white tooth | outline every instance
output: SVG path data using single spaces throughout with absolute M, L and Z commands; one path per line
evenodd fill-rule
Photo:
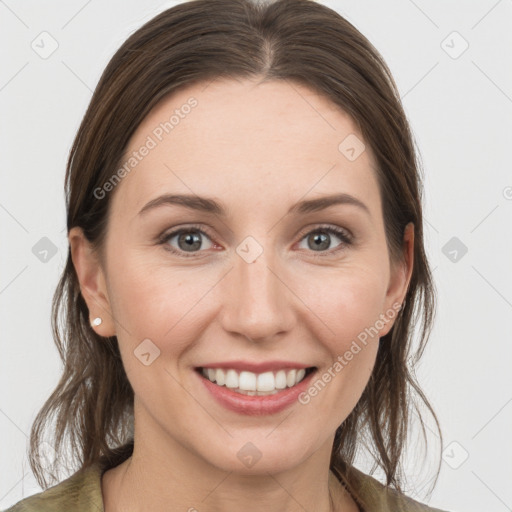
M 252 391 L 256 391 L 256 374 L 252 372 L 242 371 L 239 376 L 239 388 L 243 390 Z
M 296 371 L 294 368 L 293 370 L 289 370 L 287 373 L 287 386 L 290 387 L 294 386 L 295 385 Z
M 305 369 L 302 369 L 298 370 L 296 375 L 295 384 L 297 384 L 304 378 L 306 371 Z
M 285 389 L 287 384 L 287 380 L 286 373 L 284 370 L 280 370 L 276 373 L 275 378 L 275 388 L 278 389 Z
M 285 389 L 287 385 L 287 380 L 286 371 L 284 370 L 280 370 L 276 373 L 275 378 L 275 385 L 276 389 Z
M 225 386 L 251 396 L 260 395 L 274 394 L 279 390 L 285 389 L 287 387 L 292 387 L 300 382 L 305 377 L 306 371 L 305 369 L 280 370 L 275 373 L 271 372 L 265 372 L 261 374 L 256 374 L 252 372 L 242 371 L 239 375 L 235 369 L 223 369 L 203 368 L 202 373 L 205 377 L 221 386 Z
M 232 369 L 228 369 L 226 373 L 225 382 L 225 386 L 229 388 L 238 388 L 239 386 L 239 380 L 238 375 L 236 371 Z
M 225 374 L 223 370 L 222 369 L 218 369 L 216 370 L 215 379 L 217 383 L 217 384 L 221 386 L 225 384 Z
M 271 391 L 275 390 L 275 381 L 273 372 L 265 372 L 257 376 L 257 391 Z

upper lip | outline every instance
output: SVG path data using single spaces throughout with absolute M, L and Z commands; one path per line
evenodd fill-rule
M 215 368 L 232 369 L 240 371 L 249 371 L 255 373 L 262 373 L 268 371 L 274 371 L 284 369 L 303 369 L 310 368 L 314 365 L 309 365 L 291 361 L 278 361 L 278 360 L 262 362 L 246 361 L 236 360 L 238 361 L 227 361 L 205 364 L 198 367 L 199 368 Z

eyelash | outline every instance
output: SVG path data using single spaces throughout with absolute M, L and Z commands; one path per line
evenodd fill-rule
M 316 258 L 330 256 L 340 251 L 353 244 L 353 237 L 344 229 L 335 226 L 327 225 L 321 225 L 302 234 L 300 240 L 301 242 L 306 236 L 316 232 L 320 232 L 332 234 L 341 239 L 342 243 L 337 248 L 326 251 L 320 251 L 319 254 L 314 254 L 313 257 Z M 213 238 L 203 229 L 198 225 L 190 225 L 185 228 L 181 228 L 163 235 L 158 239 L 158 244 L 163 245 L 165 249 L 172 253 L 181 257 L 197 257 L 198 252 L 193 252 L 188 254 L 184 251 L 179 251 L 167 244 L 169 240 L 177 235 L 184 233 L 192 233 L 197 232 L 202 234 L 211 239 Z M 316 251 L 308 251 L 313 253 Z

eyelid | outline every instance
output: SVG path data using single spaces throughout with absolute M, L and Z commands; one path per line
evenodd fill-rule
M 336 254 L 340 251 L 353 244 L 354 240 L 354 236 L 348 229 L 332 224 L 316 224 L 305 227 L 297 234 L 299 243 L 308 235 L 315 232 L 319 232 L 323 231 L 337 236 L 342 242 L 337 248 L 324 251 L 306 251 L 312 253 L 313 257 L 328 257 Z M 186 257 L 201 257 L 201 253 L 205 253 L 205 250 L 187 253 L 186 251 L 180 251 L 169 246 L 167 242 L 172 238 L 184 232 L 197 232 L 207 236 L 211 241 L 213 245 L 219 245 L 214 242 L 214 238 L 209 232 L 209 228 L 205 229 L 203 224 L 191 224 L 181 227 L 176 227 L 158 237 L 158 243 L 165 246 L 165 249 L 176 255 Z
M 351 243 L 354 239 L 353 234 L 346 228 L 332 224 L 314 224 L 305 228 L 299 232 L 297 236 L 299 236 L 302 241 L 303 237 L 313 232 L 320 231 L 325 231 L 336 234 L 336 236 L 346 238 L 346 243 Z
M 299 244 L 309 234 L 317 232 L 326 232 L 332 235 L 333 234 L 341 240 L 341 244 L 335 248 L 324 251 L 311 251 L 313 250 L 305 251 L 308 253 L 307 258 L 311 257 L 315 259 L 320 258 L 338 257 L 340 253 L 346 250 L 354 244 L 354 237 L 351 232 L 347 229 L 337 225 L 327 224 L 316 225 L 307 227 L 299 233 Z
M 158 244 L 165 246 L 165 249 L 174 254 L 185 257 L 201 257 L 201 253 L 205 252 L 204 250 L 196 252 L 187 253 L 186 251 L 180 251 L 174 248 L 170 247 L 168 243 L 170 239 L 175 237 L 183 232 L 195 231 L 207 236 L 211 240 L 212 244 L 216 244 L 213 240 L 213 236 L 210 234 L 208 229 L 204 229 L 204 225 L 194 224 L 190 224 L 182 227 L 177 227 L 173 228 L 169 231 L 164 232 L 161 236 L 158 237 Z

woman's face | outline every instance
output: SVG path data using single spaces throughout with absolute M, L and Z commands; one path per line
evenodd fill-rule
M 104 323 L 95 330 L 103 336 L 116 335 L 127 374 L 135 394 L 135 443 L 165 462 L 178 450 L 223 470 L 255 473 L 274 472 L 303 463 L 310 457 L 329 457 L 335 430 L 356 406 L 374 366 L 379 338 L 390 330 L 406 290 L 412 266 L 390 266 L 373 155 L 351 118 L 325 99 L 302 86 L 286 82 L 215 81 L 183 89 L 158 105 L 137 129 L 125 154 L 125 175 L 112 193 L 107 183 L 97 195 L 113 194 L 106 243 L 106 262 L 93 280 L 94 270 L 76 253 L 74 259 L 92 317 L 101 316 Z M 212 383 L 200 373 L 202 368 L 210 368 L 206 373 L 221 382 Z M 411 258 L 412 232 L 403 250 Z M 292 371 L 313 368 L 298 385 L 294 382 L 305 373 Z M 165 201 L 165 196 L 187 196 L 189 200 Z M 273 393 L 255 397 L 254 387 Z M 317 200 L 339 195 L 340 202 Z M 230 387 L 246 388 L 243 394 Z

